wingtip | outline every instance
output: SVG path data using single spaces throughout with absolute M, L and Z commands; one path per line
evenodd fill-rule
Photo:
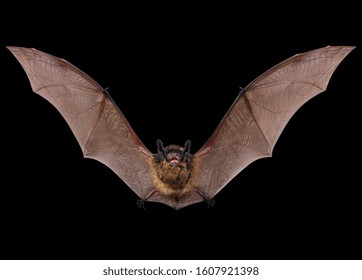
M 343 49 L 349 51 L 349 52 L 356 48 L 356 46 L 342 45 L 337 46 L 329 45 L 324 48 L 337 49 Z
M 6 46 L 6 47 L 10 52 L 14 54 L 24 48 L 21 47 L 15 46 Z
M 8 49 L 16 58 L 18 53 L 19 55 L 20 49 L 20 48 L 16 46 L 6 46 L 7 50 Z
M 349 51 L 351 51 L 357 47 L 358 46 L 345 46 L 351 50 Z
M 339 45 L 335 46 L 329 45 L 321 49 L 329 52 L 329 51 L 336 54 L 338 53 L 338 55 L 341 59 L 342 60 L 353 51 L 356 47 L 357 46 Z
M 11 51 L 13 49 L 18 48 L 15 46 L 6 46 L 7 49 Z
M 30 50 L 34 51 L 38 50 L 34 48 L 30 48 L 15 46 L 6 46 L 7 49 L 14 53 L 14 52 L 24 50 L 24 51 L 26 50 Z

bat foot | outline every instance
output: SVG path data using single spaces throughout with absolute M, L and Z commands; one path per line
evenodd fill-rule
M 205 200 L 207 204 L 207 209 L 211 208 L 215 205 L 215 201 L 214 198 L 209 198 L 205 199 Z
M 207 195 L 201 190 L 198 188 L 197 187 L 196 191 L 204 200 L 207 204 L 207 209 L 212 208 L 214 206 L 215 202 L 214 198 Z
M 145 209 L 145 204 L 146 200 L 144 199 L 138 199 L 137 202 L 137 206 L 141 209 Z

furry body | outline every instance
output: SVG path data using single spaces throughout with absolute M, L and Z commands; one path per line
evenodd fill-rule
M 187 152 L 184 151 L 184 148 L 176 145 L 172 145 L 163 149 L 166 156 L 171 150 L 171 154 L 174 151 L 179 152 L 183 160 L 177 161 L 177 163 L 172 163 L 166 158 L 168 157 L 159 154 L 155 154 L 151 160 L 152 172 L 154 182 L 156 191 L 160 192 L 162 195 L 175 198 L 176 200 L 195 188 L 195 184 L 193 184 L 193 176 L 196 172 L 195 163 L 193 156 Z

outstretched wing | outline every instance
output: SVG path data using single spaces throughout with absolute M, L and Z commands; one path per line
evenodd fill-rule
M 149 159 L 152 155 L 139 139 L 122 113 L 98 83 L 86 74 L 68 62 L 64 60 L 35 49 L 16 47 L 8 47 L 23 67 L 30 81 L 33 91 L 40 95 L 54 105 L 69 125 L 81 148 L 85 157 L 98 160 L 113 170 L 139 197 L 144 198 L 153 188 L 153 182 L 150 169 Z
M 339 64 L 354 48 L 349 46 L 328 46 L 326 47 L 295 55 L 270 69 L 253 81 L 239 95 L 217 128 L 207 142 L 195 155 L 196 160 L 199 161 L 200 166 L 194 182 L 208 197 L 213 197 L 231 180 L 250 163 L 260 158 L 271 156 L 275 144 L 286 125 L 296 111 L 310 99 L 325 90 L 332 74 Z

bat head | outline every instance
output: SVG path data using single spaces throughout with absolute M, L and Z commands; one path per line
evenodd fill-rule
M 182 163 L 187 162 L 190 160 L 191 156 L 189 152 L 190 151 L 191 141 L 189 140 L 186 141 L 184 147 L 183 147 L 176 145 L 172 145 L 165 147 L 164 148 L 163 143 L 161 140 L 157 140 L 157 146 L 158 152 L 156 155 L 159 161 L 164 161 L 164 160 L 168 162 L 172 165 L 178 165 Z

